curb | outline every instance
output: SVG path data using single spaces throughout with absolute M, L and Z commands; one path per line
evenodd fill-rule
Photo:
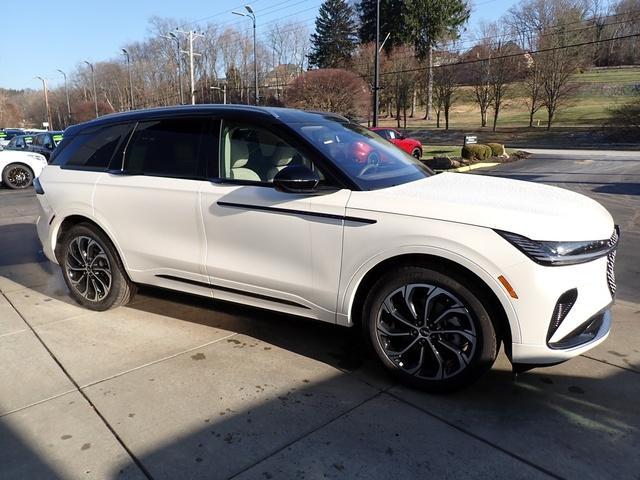
M 498 162 L 480 162 L 474 164 L 456 168 L 448 170 L 448 171 L 455 172 L 465 172 L 481 168 L 486 168 L 496 166 L 501 164 Z

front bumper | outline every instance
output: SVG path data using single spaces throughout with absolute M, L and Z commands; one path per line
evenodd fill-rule
M 530 261 L 512 266 L 507 272 L 507 277 L 520 295 L 519 299 L 511 301 L 517 314 L 522 337 L 511 345 L 511 360 L 514 365 L 547 365 L 559 363 L 584 353 L 604 341 L 611 330 L 611 307 L 615 293 L 615 281 L 613 271 L 615 256 L 615 249 L 609 255 L 586 263 L 563 266 L 542 266 Z
M 595 321 L 595 317 L 602 315 L 598 328 L 591 340 L 584 342 L 572 347 L 570 346 L 563 348 L 552 348 L 547 345 L 512 343 L 512 360 L 514 364 L 520 364 L 540 366 L 556 364 L 565 361 L 582 354 L 603 342 L 609 335 L 611 328 L 612 320 L 611 309 L 607 308 L 592 317 Z

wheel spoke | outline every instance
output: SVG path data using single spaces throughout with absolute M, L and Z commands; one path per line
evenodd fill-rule
M 444 378 L 444 365 L 441 354 L 430 339 L 427 339 L 427 344 L 429 346 L 438 365 L 438 369 L 436 373 L 433 378 L 440 379 Z
M 76 254 L 73 250 L 74 244 L 78 250 L 79 253 L 79 247 L 78 249 L 77 245 L 75 241 L 69 246 L 68 252 L 71 257 L 79 265 L 84 265 L 84 263 Z
M 470 342 L 475 342 L 476 338 L 475 334 L 466 330 L 463 330 L 449 329 L 447 330 L 438 330 L 437 333 L 440 334 L 456 334 L 462 336 L 468 340 Z
M 392 332 L 387 329 L 382 325 L 379 323 L 377 327 L 378 331 L 382 332 L 385 336 L 395 337 L 404 336 L 410 336 L 413 334 L 409 331 L 405 332 Z
M 430 322 L 430 326 L 434 326 L 447 316 L 453 313 L 457 313 L 465 315 L 468 315 L 468 310 L 465 308 L 461 306 L 457 306 L 449 308 L 440 314 L 437 318 Z
M 426 324 L 429 320 L 429 313 L 431 309 L 431 306 L 435 298 L 437 298 L 441 294 L 446 292 L 438 287 L 432 287 L 427 296 L 425 303 L 424 316 L 423 320 Z
M 418 338 L 417 338 L 413 340 L 413 341 L 409 343 L 409 345 L 402 350 L 400 351 L 395 351 L 387 350 L 387 353 L 390 357 L 397 358 L 401 356 L 407 352 L 418 342 Z
M 94 279 L 101 285 L 101 286 L 104 292 L 108 291 L 108 287 L 107 285 L 99 276 L 95 275 L 91 278 Z
M 393 318 L 399 321 L 412 329 L 416 326 L 412 324 L 400 315 L 400 314 L 397 310 L 393 305 L 391 301 L 391 297 L 387 297 L 384 302 L 384 307 L 386 312 L 393 316 Z
M 408 310 L 412 316 L 415 321 L 419 317 L 416 311 L 414 302 L 412 300 L 412 295 L 414 291 L 419 285 L 409 285 L 404 288 L 403 293 L 403 297 Z
M 413 375 L 419 372 L 421 369 L 424 363 L 425 349 L 424 345 L 420 345 L 420 354 L 419 358 L 418 363 L 416 366 L 411 369 L 406 370 L 409 374 Z
M 462 368 L 468 365 L 468 361 L 464 356 L 462 350 L 453 345 L 447 341 L 439 338 L 438 343 L 455 354 L 459 361 Z

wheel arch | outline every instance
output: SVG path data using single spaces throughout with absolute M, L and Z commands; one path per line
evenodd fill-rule
M 454 274 L 467 280 L 488 300 L 487 305 L 493 323 L 497 333 L 504 343 L 507 354 L 511 359 L 511 345 L 514 339 L 518 340 L 520 336 L 519 328 L 514 313 L 510 316 L 506 310 L 514 311 L 500 291 L 498 294 L 478 273 L 456 261 L 438 255 L 423 253 L 404 253 L 384 259 L 367 270 L 360 280 L 355 289 L 348 311 L 348 315 L 351 323 L 357 326 L 362 325 L 361 312 L 368 292 L 378 278 L 391 269 L 403 266 L 423 266 L 440 272 L 446 275 Z
M 54 235 L 55 236 L 54 255 L 60 262 L 60 256 L 61 240 L 65 234 L 67 232 L 74 226 L 83 223 L 89 224 L 100 231 L 112 244 L 118 255 L 119 259 L 123 266 L 126 274 L 128 275 L 126 264 L 121 250 L 107 230 L 94 220 L 82 214 L 70 214 L 63 219 Z

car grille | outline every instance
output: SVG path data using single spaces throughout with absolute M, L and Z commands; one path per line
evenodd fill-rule
M 617 250 L 613 249 L 607 256 L 607 265 L 606 274 L 608 287 L 612 296 L 615 297 L 616 290 L 615 271 L 614 272 L 616 254 Z M 608 247 L 613 247 L 617 245 L 619 238 L 619 229 L 616 225 L 616 227 L 613 234 L 608 242 Z

